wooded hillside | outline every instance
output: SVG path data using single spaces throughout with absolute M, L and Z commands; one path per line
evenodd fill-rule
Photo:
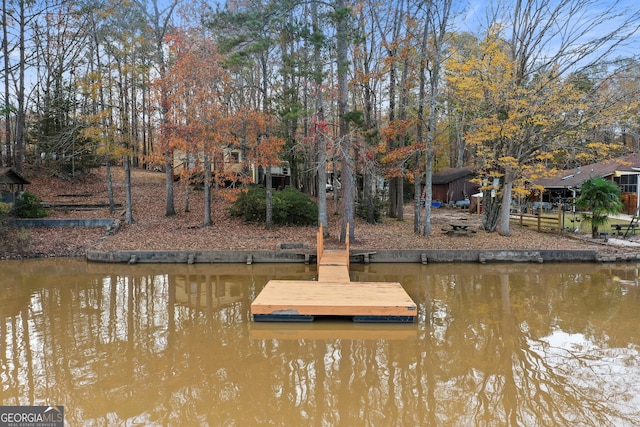
M 271 189 L 272 167 L 287 163 L 290 185 L 318 198 L 319 221 L 328 226 L 331 195 L 327 195 L 326 182 L 341 191 L 340 228 L 343 241 L 347 223 L 353 239 L 358 233 L 354 211 L 356 203 L 366 207 L 370 221 L 376 200 L 384 199 L 389 217 L 403 220 L 407 199 L 421 195 L 420 184 L 426 184 L 425 203 L 414 199 L 412 233 L 432 234 L 431 173 L 445 168 L 467 166 L 478 172 L 480 188 L 494 197 L 484 197 L 483 229 L 509 235 L 508 206 L 513 195 L 534 191 L 522 179 L 636 150 L 640 145 L 637 44 L 640 11 L 621 2 L 600 3 L 589 0 L 500 1 L 487 3 L 486 10 L 465 10 L 466 3 L 449 0 L 374 2 L 356 0 L 314 1 L 234 1 L 223 4 L 178 0 L 74 1 L 8 1 L 3 2 L 2 125 L 0 166 L 12 166 L 20 173 L 26 165 L 72 179 L 98 166 L 123 165 L 128 187 L 131 168 L 164 172 L 163 216 L 177 215 L 174 181 L 180 163 L 183 177 L 201 175 L 207 192 L 222 185 L 245 185 L 261 169 L 265 185 Z M 130 187 L 123 200 L 126 223 L 135 220 Z M 202 208 L 204 224 L 214 222 L 209 193 Z

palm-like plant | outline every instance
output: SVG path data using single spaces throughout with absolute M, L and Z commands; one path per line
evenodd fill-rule
M 620 198 L 620 189 L 614 182 L 599 178 L 591 178 L 582 184 L 580 195 L 576 201 L 576 206 L 579 210 L 584 211 L 583 218 L 590 220 L 592 228 L 592 237 L 597 239 L 598 227 L 608 223 L 608 215 L 620 212 L 623 208 L 623 204 Z

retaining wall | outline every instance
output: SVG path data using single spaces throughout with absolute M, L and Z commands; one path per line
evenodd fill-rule
M 9 219 L 8 224 L 13 227 L 35 228 L 40 227 L 66 227 L 70 228 L 79 227 L 93 228 L 102 227 L 109 227 L 113 225 L 114 219 L 109 218 L 87 219 L 52 219 L 40 218 L 38 219 Z
M 350 263 L 442 263 L 465 262 L 471 263 L 506 262 L 531 262 L 535 263 L 552 262 L 602 262 L 625 261 L 640 261 L 640 256 L 636 254 L 624 259 L 619 256 L 608 258 L 599 255 L 596 251 L 524 250 L 417 250 L 351 250 L 350 255 Z M 316 253 L 280 250 L 278 251 L 125 251 L 109 252 L 87 251 L 87 260 L 92 262 L 113 263 L 229 263 L 316 263 Z

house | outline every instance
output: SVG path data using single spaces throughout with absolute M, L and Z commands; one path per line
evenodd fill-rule
M 216 164 L 221 165 L 225 176 L 230 177 L 234 175 L 241 175 L 243 171 L 243 157 L 241 149 L 225 148 L 217 159 L 211 159 L 211 164 L 212 172 L 215 173 Z M 186 174 L 189 175 L 198 170 L 204 162 L 204 156 L 201 152 L 197 156 L 192 153 L 188 153 L 184 151 L 176 149 L 173 153 L 174 164 L 173 165 L 173 172 L 174 180 L 178 180 L 182 176 Z
M 24 186 L 30 184 L 30 182 L 13 169 L 8 167 L 0 168 L 0 202 L 11 204 L 14 204 L 24 190 Z
M 471 181 L 477 176 L 474 171 L 466 167 L 460 168 L 448 168 L 432 175 L 432 200 L 446 203 L 469 200 L 470 196 L 478 192 L 479 186 Z
M 599 177 L 613 181 L 619 186 L 622 194 L 622 201 L 624 205 L 624 213 L 634 215 L 638 209 L 638 194 L 639 190 L 638 179 L 640 172 L 640 152 L 604 161 L 582 166 L 574 169 L 561 171 L 550 177 L 531 180 L 534 184 L 544 187 L 541 202 L 569 204 L 572 199 L 576 197 L 577 191 L 584 182 L 591 178 Z
M 213 174 L 219 173 L 225 186 L 231 186 L 239 182 L 247 182 L 265 184 L 265 168 L 249 162 L 241 149 L 228 147 L 223 149 L 219 157 L 211 162 L 211 168 Z M 197 173 L 198 168 L 204 163 L 204 158 L 201 153 L 198 157 L 180 150 L 174 150 L 174 165 L 173 172 L 174 180 L 178 180 L 183 175 L 189 172 L 189 174 Z M 272 183 L 273 188 L 284 188 L 290 185 L 291 181 L 291 173 L 288 162 L 284 161 L 278 166 L 271 167 Z

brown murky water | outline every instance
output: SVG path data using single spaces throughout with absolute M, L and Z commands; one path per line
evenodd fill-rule
M 320 321 L 310 324 L 253 323 L 249 313 L 250 303 L 269 279 L 313 279 L 316 267 L 299 265 L 106 265 L 61 259 L 0 263 L 0 405 L 64 405 L 67 425 L 264 426 L 458 426 L 547 425 L 570 426 L 640 425 L 640 282 L 638 265 L 557 264 L 553 265 L 352 265 L 352 280 L 400 281 L 419 306 L 419 317 L 413 325 L 354 324 L 346 320 Z

